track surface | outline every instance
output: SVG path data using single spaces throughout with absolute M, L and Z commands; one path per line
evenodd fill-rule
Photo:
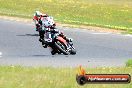
M 73 55 L 64 56 L 66 55 L 56 55 L 52 56 L 49 49 L 45 49 L 40 45 L 42 44 L 38 41 L 39 37 L 38 34 L 34 29 L 33 23 L 29 24 L 20 22 L 4 20 L 0 20 L 0 65 L 14 65 L 33 66 L 43 66 L 66 67 L 66 66 L 70 67 L 74 67 L 80 65 L 91 67 L 104 66 L 123 66 L 128 59 L 132 58 L 132 37 L 130 36 L 123 35 L 119 34 L 106 33 L 102 33 L 91 31 L 90 31 L 83 29 L 63 27 L 58 27 L 58 29 L 62 30 L 68 36 L 74 39 L 74 46 L 75 46 L 77 50 L 77 54 L 72 56 Z

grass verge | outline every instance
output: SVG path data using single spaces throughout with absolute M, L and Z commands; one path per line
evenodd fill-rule
M 2 15 L 15 16 L 19 17 L 32 18 L 33 14 L 35 10 L 39 10 L 43 12 L 47 13 L 55 17 L 56 21 L 63 23 L 73 24 L 80 25 L 89 25 L 103 27 L 118 29 L 121 29 L 130 32 L 132 31 L 132 1 L 130 0 L 69 0 L 28 0 L 0 0 L 0 14 Z
M 75 79 L 77 72 L 77 68 L 61 68 L 43 67 L 30 67 L 12 66 L 0 66 L 0 88 L 82 88 L 82 86 L 78 85 L 76 82 L 76 77 Z M 130 67 L 111 67 L 107 68 L 103 67 L 104 68 L 86 68 L 87 73 L 104 74 L 112 73 L 119 74 L 123 73 L 132 75 L 132 68 Z M 132 83 L 128 84 L 92 84 L 84 85 L 83 88 L 132 88 Z
M 132 59 L 129 59 L 126 63 L 127 68 L 128 67 L 132 67 Z

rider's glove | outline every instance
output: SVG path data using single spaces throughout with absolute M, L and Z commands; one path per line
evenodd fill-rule
M 72 42 L 74 40 L 72 38 L 68 38 L 69 42 Z
M 59 33 L 59 30 L 58 29 L 54 29 L 54 30 L 55 33 Z

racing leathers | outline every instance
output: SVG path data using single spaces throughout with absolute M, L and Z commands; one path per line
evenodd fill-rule
M 36 26 L 36 31 L 38 31 L 39 32 L 39 36 L 40 36 L 39 41 L 42 42 L 42 45 L 44 48 L 47 48 L 47 44 L 44 42 L 44 34 L 45 34 L 45 30 L 44 29 L 46 29 L 46 28 L 44 28 L 44 26 L 42 25 L 42 20 L 41 19 L 42 19 L 42 17 L 48 17 L 48 15 L 43 15 L 43 16 L 37 17 L 37 16 L 34 16 L 34 18 L 33 19 L 35 23 Z M 66 35 L 65 36 L 63 32 L 61 32 L 56 28 L 56 24 L 53 25 L 53 26 L 50 27 L 50 29 L 51 29 L 56 32 L 55 33 L 58 33 L 60 37 L 60 36 L 65 39 L 67 42 L 72 42 L 72 39 L 71 38 L 67 38 Z M 43 41 L 43 42 L 42 41 Z
M 39 41 L 42 42 L 42 46 L 43 45 L 45 44 L 41 41 L 44 39 L 44 35 L 45 31 L 42 30 L 42 20 L 41 22 L 42 17 L 47 17 L 49 15 L 45 14 L 43 14 L 39 16 L 34 15 L 33 19 L 36 27 L 36 31 L 40 32 L 39 33 L 39 37 L 40 35 Z

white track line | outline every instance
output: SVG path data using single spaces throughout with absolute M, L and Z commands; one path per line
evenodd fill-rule
M 0 57 L 2 57 L 2 52 L 0 52 Z
M 112 34 L 110 33 L 105 33 L 101 32 L 103 33 L 93 33 L 91 34 L 101 35 L 108 34 Z
M 132 37 L 132 35 L 128 34 L 124 36 Z

